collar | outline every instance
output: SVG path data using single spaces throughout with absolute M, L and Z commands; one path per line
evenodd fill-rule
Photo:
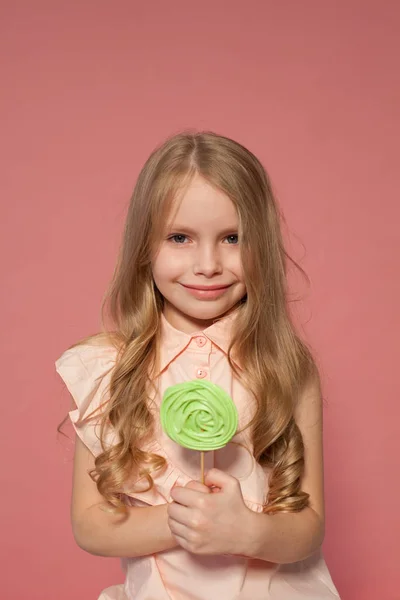
M 161 329 L 159 347 L 159 367 L 156 376 L 162 373 L 173 360 L 187 348 L 193 338 L 199 335 L 203 335 L 213 342 L 217 347 L 227 355 L 231 338 L 232 326 L 238 311 L 235 311 L 230 314 L 216 321 L 210 326 L 202 330 L 196 331 L 190 334 L 180 331 L 175 328 L 168 322 L 163 313 L 161 313 L 160 320 L 160 325 Z M 232 355 L 232 359 L 236 366 L 240 368 L 239 362 Z

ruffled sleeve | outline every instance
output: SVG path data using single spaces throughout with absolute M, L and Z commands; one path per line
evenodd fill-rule
M 90 418 L 93 412 L 108 400 L 108 387 L 110 382 L 112 370 L 116 363 L 117 351 L 113 346 L 103 346 L 84 344 L 65 351 L 55 363 L 56 369 L 76 403 L 77 408 L 69 412 L 70 419 L 77 434 L 95 457 L 102 452 L 99 436 L 98 418 Z M 110 430 L 104 442 L 108 445 L 114 442 L 114 434 Z M 97 416 L 101 415 L 99 410 Z

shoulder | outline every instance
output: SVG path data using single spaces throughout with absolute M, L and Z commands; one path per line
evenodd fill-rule
M 99 334 L 85 339 L 78 342 L 66 349 L 55 362 L 57 372 L 64 371 L 66 369 L 70 369 L 78 374 L 89 374 L 93 371 L 97 372 L 115 363 L 119 352 L 119 348 L 116 342 L 110 337 L 103 334 Z
M 109 379 L 113 368 L 117 362 L 119 350 L 110 338 L 102 335 L 88 338 L 68 348 L 61 355 L 55 362 L 56 371 L 60 376 L 74 399 L 77 406 L 88 405 L 94 398 Z

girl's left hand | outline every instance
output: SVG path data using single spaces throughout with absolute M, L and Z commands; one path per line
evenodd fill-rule
M 168 520 L 170 529 L 180 546 L 189 551 L 196 554 L 244 554 L 244 544 L 249 535 L 249 528 L 253 513 L 245 505 L 241 491 L 239 481 L 235 478 L 217 469 L 211 469 L 206 475 L 205 481 L 207 488 L 197 482 L 191 482 L 185 487 L 176 487 L 172 489 L 171 494 L 173 501 L 168 507 Z M 214 486 L 213 493 L 209 493 L 209 488 Z

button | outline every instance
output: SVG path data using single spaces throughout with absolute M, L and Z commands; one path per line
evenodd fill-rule
M 200 379 L 205 378 L 207 375 L 207 371 L 203 369 L 199 368 L 196 372 L 196 377 Z
M 204 337 L 198 336 L 200 337 L 194 338 L 196 339 L 196 343 L 199 347 L 203 347 L 206 343 L 207 341 L 205 337 Z

